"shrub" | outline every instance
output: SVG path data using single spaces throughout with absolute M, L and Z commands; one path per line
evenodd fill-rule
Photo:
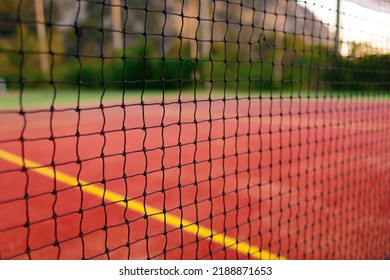
M 340 90 L 383 90 L 389 87 L 388 77 L 390 76 L 390 56 L 386 55 L 370 55 L 357 58 L 345 57 L 338 57 L 334 58 L 331 65 L 324 74 L 323 78 L 330 86 L 332 88 Z
M 167 59 L 158 58 L 157 56 L 149 56 L 149 53 L 147 59 L 143 58 L 144 54 L 143 46 L 138 46 L 126 49 L 126 57 L 121 59 L 119 55 L 114 58 L 104 60 L 95 58 L 81 58 L 81 64 L 74 58 L 61 65 L 57 71 L 56 76 L 56 80 L 62 80 L 66 83 L 73 84 L 81 83 L 83 87 L 93 87 L 105 85 L 106 87 L 118 89 L 124 87 L 128 89 L 143 88 L 149 89 L 160 88 L 172 89 L 181 87 L 180 82 L 193 79 L 193 74 L 195 70 L 195 62 L 191 60 Z

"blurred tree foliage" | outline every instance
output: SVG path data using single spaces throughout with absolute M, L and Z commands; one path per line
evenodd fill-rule
M 389 78 L 390 76 L 390 56 L 382 54 L 374 54 L 358 57 L 333 57 L 330 66 L 324 73 L 323 78 L 331 88 L 339 90 L 351 90 L 368 91 L 372 90 L 379 91 L 388 91 L 390 84 Z
M 36 28 L 36 22 L 34 6 L 34 1 L 25 1 L 3 0 L 0 3 L 0 62 L 2 67 L 0 67 L 0 77 L 5 78 L 10 87 L 18 87 L 22 81 L 27 86 L 40 86 L 43 84 L 48 84 L 49 78 L 44 76 L 39 69 L 40 62 L 39 58 L 40 54 Z M 65 51 L 62 42 L 61 34 L 56 26 L 51 25 L 47 25 L 48 50 L 54 54 L 50 56 L 50 62 L 53 66 L 62 64 Z M 50 22 L 52 18 L 58 17 L 58 11 L 51 1 L 47 5 L 45 11 L 46 22 Z
M 122 12 L 125 33 L 125 46 L 123 50 L 114 50 L 112 46 L 111 13 L 111 5 L 102 5 L 99 1 L 71 2 L 74 7 L 84 4 L 84 13 L 78 13 L 65 24 L 59 22 L 60 15 L 67 3 L 48 0 L 44 1 L 51 77 L 45 77 L 39 70 L 39 47 L 36 31 L 36 22 L 33 1 L 0 0 L 0 76 L 6 79 L 9 87 L 19 87 L 22 80 L 27 87 L 50 86 L 50 79 L 58 86 L 104 87 L 117 89 L 126 88 L 164 88 L 169 89 L 194 86 L 195 81 L 201 84 L 211 83 L 213 87 L 251 91 L 279 89 L 319 89 L 327 87 L 334 89 L 373 89 L 388 87 L 390 60 L 388 55 L 369 55 L 359 54 L 359 57 L 334 57 L 331 48 L 306 42 L 302 36 L 279 32 L 263 31 L 258 38 L 249 38 L 239 43 L 240 37 L 238 32 L 227 33 L 224 40 L 215 40 L 207 57 L 195 57 L 188 38 L 183 40 L 170 34 L 169 24 L 165 24 L 166 17 L 160 12 L 154 12 L 165 8 L 161 1 L 151 1 L 148 5 L 149 12 L 145 14 L 145 1 L 135 0 L 131 2 L 132 8 Z

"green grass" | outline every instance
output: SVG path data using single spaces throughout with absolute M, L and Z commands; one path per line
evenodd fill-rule
M 0 94 L 0 111 L 9 110 L 20 110 L 21 106 L 25 109 L 37 109 L 42 108 L 49 109 L 53 103 L 55 109 L 66 108 L 76 108 L 79 103 L 80 108 L 93 107 L 98 107 L 101 103 L 105 105 L 115 104 L 120 105 L 124 99 L 125 104 L 141 103 L 141 95 L 145 103 L 160 102 L 164 100 L 177 101 L 179 97 L 183 100 L 193 100 L 195 95 L 196 100 L 207 100 L 211 93 L 212 99 L 222 99 L 224 96 L 228 98 L 233 98 L 237 95 L 241 98 L 247 97 L 248 92 L 239 92 L 237 93 L 233 90 L 224 91 L 220 89 L 216 89 L 211 91 L 206 89 L 198 88 L 195 90 L 187 89 L 181 92 L 178 90 L 168 90 L 163 92 L 162 90 L 147 90 L 142 95 L 142 90 L 126 90 L 125 94 L 121 91 L 108 91 L 104 92 L 100 90 L 82 90 L 79 95 L 77 90 L 59 90 L 55 93 L 47 89 L 41 90 L 27 90 L 22 92 L 16 91 L 10 91 L 5 94 Z M 271 92 L 263 92 L 262 95 L 265 99 L 271 96 L 280 97 L 281 95 L 280 91 Z M 250 95 L 258 98 L 259 92 L 254 90 Z M 292 94 L 284 93 L 283 96 L 288 96 Z
M 20 110 L 22 105 L 24 110 L 31 110 L 43 108 L 47 110 L 53 104 L 55 109 L 68 108 L 76 108 L 78 104 L 80 108 L 95 107 L 99 107 L 101 103 L 106 106 L 115 104 L 118 105 L 122 104 L 122 99 L 127 104 L 141 103 L 141 95 L 145 103 L 152 102 L 173 101 L 177 101 L 180 95 L 182 100 L 194 100 L 194 94 L 197 100 L 207 100 L 210 94 L 212 99 L 220 99 L 224 97 L 231 98 L 235 97 L 244 98 L 248 97 L 248 91 L 241 91 L 237 92 L 233 90 L 214 89 L 211 91 L 208 89 L 197 88 L 196 91 L 193 89 L 187 89 L 181 92 L 178 90 L 170 90 L 166 91 L 158 90 L 151 90 L 145 91 L 142 96 L 142 90 L 126 90 L 124 96 L 122 91 L 111 90 L 104 92 L 101 90 L 82 90 L 79 95 L 77 90 L 62 89 L 54 93 L 54 90 L 27 90 L 22 92 L 13 90 L 6 93 L 0 93 L 0 111 L 9 110 Z M 276 89 L 272 91 L 265 91 L 253 90 L 250 94 L 252 98 L 258 98 L 261 94 L 261 98 L 266 99 L 271 97 L 276 98 L 331 98 L 344 98 L 376 100 L 379 98 L 389 99 L 390 95 L 387 93 L 368 92 L 364 94 L 353 91 L 332 92 L 330 91 L 311 91 L 306 89 L 301 91 L 281 90 Z
M 123 95 L 122 91 L 109 91 L 105 92 L 96 90 L 82 90 L 79 95 L 78 90 L 59 90 L 56 92 L 45 89 L 46 90 L 27 90 L 22 92 L 16 91 L 10 91 L 5 94 L 0 94 L 0 110 L 19 110 L 22 106 L 27 109 L 50 108 L 51 104 L 56 108 L 72 107 L 76 108 L 79 103 L 79 107 L 94 106 L 99 106 L 102 102 L 104 105 L 109 104 L 121 104 Z M 139 96 L 141 92 L 129 92 L 125 94 L 125 102 L 131 101 L 128 99 L 136 100 Z

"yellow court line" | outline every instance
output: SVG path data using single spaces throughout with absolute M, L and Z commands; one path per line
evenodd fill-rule
M 249 253 L 252 257 L 257 259 L 280 260 L 286 258 L 274 254 L 266 250 L 262 250 L 258 247 L 244 242 L 237 242 L 236 239 L 232 238 L 221 233 L 216 233 L 205 227 L 193 224 L 194 223 L 167 213 L 163 214 L 161 210 L 134 200 L 126 201 L 125 203 L 123 195 L 114 192 L 89 183 L 83 180 L 77 180 L 77 178 L 56 170 L 55 175 L 53 169 L 49 167 L 45 167 L 33 161 L 26 159 L 24 159 L 19 156 L 0 149 L 0 158 L 4 160 L 20 166 L 24 166 L 32 171 L 52 179 L 56 178 L 57 181 L 68 185 L 77 187 L 79 183 L 82 185 L 82 190 L 97 197 L 102 198 L 103 196 L 106 201 L 112 202 L 129 209 L 142 215 L 146 215 L 154 219 L 176 228 L 183 227 L 183 231 L 205 238 L 210 238 L 213 242 L 224 246 L 228 248 L 236 250 L 241 253 L 245 254 Z

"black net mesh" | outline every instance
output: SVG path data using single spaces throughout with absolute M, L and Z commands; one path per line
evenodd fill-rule
M 77 0 L 1 0 L 0 8 L 0 259 L 383 259 L 390 256 L 390 120 L 389 116 L 390 62 L 390 15 L 343 1 L 341 6 L 334 1 L 331 7 L 310 1 L 216 0 Z

